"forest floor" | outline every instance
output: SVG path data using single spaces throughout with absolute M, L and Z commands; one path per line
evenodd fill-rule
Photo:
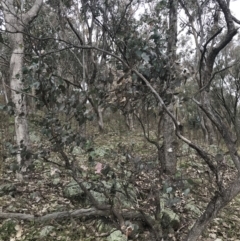
M 29 214 L 38 217 L 43 216 L 50 213 L 68 210 L 75 210 L 81 208 L 80 204 L 71 201 L 64 197 L 63 190 L 66 185 L 71 181 L 71 177 L 64 171 L 60 168 L 39 159 L 34 162 L 34 166 L 21 183 L 16 177 L 15 162 L 15 157 L 8 154 L 1 168 L 0 179 L 0 186 L 8 184 L 9 189 L 7 195 L 0 192 L 0 212 L 5 213 Z M 60 220 L 53 220 L 46 222 L 31 222 L 14 218 L 9 215 L 0 220 L 0 241 L 31 240 L 80 240 L 84 241 L 95 240 L 106 240 L 105 236 L 99 237 L 99 233 L 96 228 L 98 225 L 98 220 L 84 220 L 75 218 Z M 122 124 L 117 123 L 108 125 L 104 133 L 99 133 L 97 127 L 90 123 L 87 127 L 86 133 L 90 140 L 88 149 L 94 150 L 91 154 L 97 162 L 113 162 L 114 154 L 116 157 L 129 155 L 140 158 L 144 160 L 156 159 L 157 154 L 155 147 L 146 141 L 139 127 L 132 131 L 128 131 Z M 178 177 L 190 180 L 193 184 L 187 201 L 191 203 L 194 199 L 194 204 L 200 212 L 199 215 L 190 215 L 182 216 L 188 221 L 189 227 L 185 227 L 185 232 L 193 224 L 195 219 L 202 213 L 206 204 L 210 199 L 213 193 L 214 188 L 209 171 L 199 157 L 183 143 L 179 143 L 178 150 Z M 204 234 L 201 240 L 206 241 L 240 240 L 240 198 L 238 197 L 229 204 L 211 224 Z M 31 132 L 31 138 L 33 145 L 33 151 L 37 151 L 39 146 L 45 145 L 46 147 L 50 144 L 36 129 L 33 124 Z M 89 161 L 89 153 L 76 149 L 77 160 Z M 224 175 L 231 177 L 230 168 Z M 54 155 L 50 157 L 54 160 Z

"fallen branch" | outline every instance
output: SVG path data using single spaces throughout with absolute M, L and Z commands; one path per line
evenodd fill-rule
M 0 219 L 12 219 L 23 220 L 31 222 L 40 222 L 38 223 L 54 220 L 77 218 L 106 217 L 111 215 L 112 214 L 111 210 L 98 210 L 95 208 L 89 208 L 87 209 L 79 209 L 71 211 L 54 212 L 52 213 L 41 216 L 37 216 L 29 214 L 19 213 L 10 213 L 0 212 Z M 126 219 L 131 220 L 139 219 L 143 220 L 146 215 L 136 211 L 125 211 L 120 214 Z M 152 220 L 152 223 L 154 220 L 149 216 L 148 218 Z

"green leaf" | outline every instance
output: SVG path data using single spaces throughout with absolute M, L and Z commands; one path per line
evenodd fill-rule
M 52 226 L 45 226 L 45 228 L 44 226 L 40 232 L 40 234 L 39 234 L 41 238 L 48 236 L 54 229 L 54 227 Z
M 138 49 L 135 53 L 140 60 L 141 58 L 141 57 L 143 53 L 143 52 L 139 50 Z
M 157 33 L 155 33 L 151 35 L 149 39 L 152 39 L 156 41 L 160 39 L 160 35 Z
M 29 71 L 27 67 L 25 65 L 22 70 L 23 74 L 27 74 Z
M 173 189 L 172 187 L 168 187 L 166 190 L 166 193 L 171 193 Z
M 31 86 L 31 87 L 38 88 L 39 88 L 40 84 L 40 83 L 41 82 L 38 81 L 34 82 Z
M 147 53 L 142 53 L 141 57 L 142 57 L 144 61 L 148 63 L 149 61 L 150 60 L 149 55 L 145 54 Z
M 190 189 L 188 187 L 184 192 L 185 197 L 186 196 L 190 193 Z
M 195 185 L 195 182 L 191 179 L 190 178 L 186 181 L 191 185 Z
M 11 151 L 9 152 L 13 155 L 17 154 L 19 149 L 18 146 L 11 146 L 9 151 Z
M 67 92 L 66 91 L 66 89 L 64 85 L 59 85 L 58 87 L 62 92 L 63 93 Z
M 65 108 L 65 103 L 60 103 L 58 106 L 59 111 L 63 111 Z

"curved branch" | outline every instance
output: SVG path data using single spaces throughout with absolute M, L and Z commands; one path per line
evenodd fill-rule
M 199 67 L 200 83 L 200 84 L 202 83 L 201 78 L 202 80 L 201 74 L 201 70 L 204 57 L 207 50 L 207 45 L 218 35 L 222 32 L 223 28 L 221 28 L 207 40 L 203 47 L 203 49 L 201 55 Z
M 239 21 L 236 17 L 232 16 L 233 21 L 238 24 L 240 24 L 240 19 Z
M 223 12 L 227 26 L 227 33 L 222 38 L 222 39 L 218 45 L 212 49 L 207 58 L 207 64 L 209 68 L 210 71 L 212 71 L 213 66 L 215 59 L 218 54 L 232 39 L 237 33 L 237 29 L 235 27 L 231 13 L 229 8 L 224 0 L 217 0 L 218 3 L 220 7 Z
M 71 22 L 67 16 L 66 19 L 70 27 L 77 37 L 81 45 L 85 44 L 84 43 L 82 38 L 75 28 L 74 27 L 72 23 Z
M 240 177 L 239 177 L 220 193 L 216 192 L 214 196 L 210 202 L 209 203 L 205 211 L 201 216 L 196 222 L 193 227 L 188 234 L 188 235 L 185 240 L 186 241 L 194 241 L 198 240 L 198 238 L 206 228 L 209 222 L 213 220 L 217 215 L 221 209 L 225 207 L 233 198 L 235 198 L 240 191 Z

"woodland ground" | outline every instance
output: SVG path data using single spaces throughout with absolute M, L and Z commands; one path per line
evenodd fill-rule
M 23 182 L 19 182 L 16 178 L 13 165 L 15 157 L 10 155 L 5 148 L 5 144 L 13 134 L 13 128 L 12 119 L 5 116 L 1 122 L 2 135 L 1 144 L 1 150 L 4 155 L 4 161 L 1 166 L 0 181 L 0 185 L 8 183 L 13 183 L 17 190 L 7 195 L 0 196 L 0 212 L 33 214 L 37 216 L 41 216 L 52 212 L 78 209 L 79 205 L 70 201 L 64 197 L 62 191 L 64 187 L 71 179 L 64 170 L 59 170 L 59 168 L 44 162 L 39 159 L 35 163 L 34 167 L 30 172 L 27 179 Z M 98 161 L 102 161 L 111 163 L 118 160 L 119 157 L 124 156 L 127 152 L 133 156 L 137 156 L 144 160 L 156 159 L 156 151 L 155 147 L 147 142 L 144 138 L 140 127 L 136 125 L 134 131 L 129 131 L 119 118 L 115 118 L 106 122 L 106 129 L 104 133 L 99 133 L 97 126 L 92 122 L 87 124 L 86 129 L 86 136 L 92 140 L 88 147 L 94 147 L 94 158 Z M 105 240 L 105 237 L 95 237 L 100 234 L 97 232 L 98 220 L 82 220 L 73 218 L 68 220 L 52 220 L 47 223 L 37 223 L 12 219 L 0 220 L 0 241 L 15 240 Z M 203 211 L 211 196 L 211 175 L 209 171 L 203 164 L 199 157 L 184 144 L 179 141 L 178 150 L 178 177 L 182 180 L 191 180 L 192 184 L 188 198 L 184 201 L 195 204 L 198 210 Z M 201 240 L 205 241 L 216 240 L 240 240 L 240 198 L 238 197 L 220 213 L 220 216 L 214 220 L 204 235 Z M 47 147 L 49 144 L 45 137 L 41 135 L 35 121 L 32 121 L 30 128 L 31 137 L 33 144 L 33 151 L 37 151 L 39 146 L 45 145 Z M 182 213 L 187 227 L 182 227 L 185 233 L 198 215 L 194 214 L 189 215 Z M 77 159 L 87 161 L 89 157 L 89 153 L 83 152 L 77 152 Z M 231 177 L 231 170 L 226 170 L 226 176 Z M 55 154 L 51 154 L 53 159 Z M 146 174 L 146 178 L 150 178 Z

